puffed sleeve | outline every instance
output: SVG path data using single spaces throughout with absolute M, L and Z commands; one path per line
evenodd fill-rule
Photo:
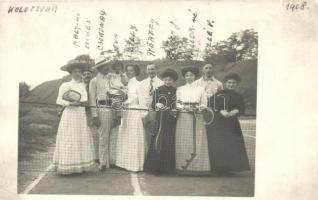
M 217 91 L 220 91 L 224 89 L 222 82 L 218 81 L 218 86 Z
M 171 103 L 170 108 L 172 109 L 176 109 L 176 89 L 173 93 L 173 96 L 171 98 Z
M 56 104 L 58 104 L 64 106 L 69 106 L 70 104 L 70 102 L 63 99 L 63 97 L 64 93 L 70 90 L 68 83 L 64 83 L 60 86 L 59 90 L 58 95 L 56 102 Z
M 184 107 L 181 103 L 181 101 L 180 97 L 181 93 L 180 88 L 177 88 L 176 93 L 176 108 L 181 109 L 185 108 Z
M 152 109 L 155 109 L 155 106 L 159 99 L 159 88 L 157 88 L 154 92 L 153 98 L 151 106 Z
M 237 115 L 241 115 L 240 116 L 245 114 L 245 107 L 244 98 L 240 95 L 238 95 L 237 100 L 237 109 L 239 110 L 239 114 Z
M 89 86 L 89 104 L 91 107 L 91 112 L 93 117 L 97 117 L 98 116 L 96 108 L 97 90 L 96 82 L 96 78 L 95 78 L 91 80 Z
M 127 89 L 132 91 L 128 93 L 128 99 L 126 101 L 127 104 L 133 104 L 131 103 L 136 102 L 137 104 L 138 100 L 138 97 L 140 97 L 140 92 L 142 87 L 140 83 L 141 82 L 135 81 L 137 82 L 133 84 L 135 85 L 128 86 L 131 87 Z
M 201 88 L 201 92 L 200 103 L 199 102 L 200 106 L 207 106 L 208 102 L 207 95 L 203 88 Z

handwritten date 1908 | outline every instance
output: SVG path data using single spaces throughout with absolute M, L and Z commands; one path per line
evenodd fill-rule
M 286 10 L 294 12 L 295 11 L 303 10 L 308 9 L 307 2 L 305 1 L 294 1 L 292 2 L 288 2 L 286 5 Z

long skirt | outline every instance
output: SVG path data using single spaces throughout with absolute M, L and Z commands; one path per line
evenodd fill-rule
M 214 123 L 207 126 L 208 143 L 209 149 L 210 160 L 213 165 L 213 171 L 217 172 L 221 172 L 240 171 L 250 170 L 250 167 L 247 154 L 245 147 L 245 144 L 240 125 L 238 119 L 235 117 L 229 118 L 225 118 L 221 116 L 217 112 Z
M 85 171 L 91 170 L 94 164 L 95 155 L 93 139 L 89 126 L 87 124 L 85 109 L 84 107 L 66 107 L 61 117 L 57 133 L 56 141 L 56 145 L 53 158 L 53 166 L 57 172 L 60 174 L 81 173 Z
M 139 111 L 127 110 L 123 111 L 123 115 L 122 122 L 120 126 L 117 138 L 116 153 L 116 166 L 126 169 L 133 172 L 142 171 L 145 159 L 146 152 L 147 150 L 146 145 L 146 141 L 144 133 L 144 130 L 141 118 L 141 114 Z
M 122 111 L 120 110 L 112 110 L 112 120 L 113 122 L 111 127 L 109 143 L 110 162 L 111 165 L 115 165 L 116 163 L 116 148 L 118 135 L 119 131 L 119 127 L 121 123 L 122 119 Z
M 119 126 L 117 126 L 112 128 L 110 133 L 110 137 L 109 142 L 110 140 L 110 147 L 109 145 L 110 151 L 109 149 L 110 155 L 110 163 L 111 165 L 115 165 L 116 161 L 116 149 L 117 141 L 119 130 Z
M 159 130 L 151 136 L 151 141 L 150 146 L 148 151 L 144 167 L 145 172 L 157 174 L 162 173 L 175 173 L 175 137 L 176 119 L 168 113 L 157 113 L 157 122 L 161 121 Z
M 176 129 L 175 141 L 176 145 L 175 147 L 176 153 L 176 172 L 180 174 L 191 175 L 205 175 L 210 173 L 211 168 L 209 159 L 207 139 L 206 132 L 206 128 L 203 122 L 203 116 L 200 114 L 196 114 L 195 133 L 193 129 L 193 125 L 194 117 L 192 113 L 179 113 L 177 120 Z

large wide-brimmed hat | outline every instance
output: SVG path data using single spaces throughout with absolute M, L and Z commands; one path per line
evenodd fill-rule
M 106 55 L 100 55 L 95 59 L 95 63 L 96 63 L 93 67 L 92 69 L 98 69 L 100 67 L 110 63 L 111 62 L 111 58 L 109 57 L 104 56 Z
M 79 68 L 83 70 L 85 69 L 89 69 L 91 67 L 91 63 L 89 63 L 86 61 L 82 59 L 71 59 L 73 60 L 67 61 L 69 62 L 65 65 L 61 67 L 62 72 L 63 71 L 67 71 L 70 72 L 75 68 Z
M 168 68 L 169 69 L 164 70 L 161 75 L 161 78 L 170 77 L 175 81 L 178 79 L 178 75 L 176 71 L 172 69 Z

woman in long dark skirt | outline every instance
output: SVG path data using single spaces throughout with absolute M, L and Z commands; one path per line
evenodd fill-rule
M 176 95 L 176 88 L 171 85 L 178 79 L 178 75 L 173 69 L 168 69 L 163 72 L 161 76 L 165 84 L 155 90 L 152 103 L 152 108 L 157 110 L 156 116 L 156 120 L 158 123 L 158 128 L 152 136 L 150 145 L 144 166 L 144 171 L 151 173 L 157 174 L 166 173 L 174 173 L 175 169 L 175 136 L 176 118 L 172 110 L 175 109 Z
M 215 117 L 213 123 L 207 126 L 207 131 L 209 154 L 211 165 L 213 165 L 213 171 L 220 175 L 228 175 L 232 172 L 250 170 L 249 163 L 245 147 L 245 143 L 239 121 L 237 116 L 243 115 L 245 107 L 243 97 L 235 91 L 236 88 L 240 81 L 240 75 L 233 73 L 229 73 L 224 79 L 225 89 L 216 93 L 216 94 L 209 99 L 209 107 L 213 109 L 215 113 Z

